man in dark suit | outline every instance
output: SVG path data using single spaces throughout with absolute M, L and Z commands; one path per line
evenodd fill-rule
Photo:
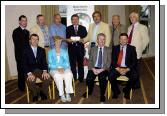
M 111 67 L 109 75 L 109 81 L 111 82 L 111 86 L 113 93 L 113 98 L 118 98 L 118 96 L 120 93 L 120 91 L 117 84 L 117 77 L 124 75 L 128 77 L 129 79 L 129 80 L 126 85 L 127 86 L 123 89 L 124 95 L 124 96 L 126 99 L 130 99 L 130 90 L 132 87 L 133 82 L 137 75 L 136 69 L 137 61 L 137 56 L 135 47 L 128 44 L 128 35 L 125 33 L 121 33 L 119 38 L 120 44 L 121 45 L 114 46 L 112 52 L 112 58 Z
M 66 36 L 68 40 L 70 40 L 72 41 L 69 41 L 68 48 L 70 63 L 72 72 L 75 80 L 77 80 L 77 77 L 76 64 L 77 62 L 78 72 L 78 77 L 79 75 L 78 79 L 81 83 L 82 82 L 84 77 L 84 68 L 83 64 L 84 56 L 84 44 L 81 42 L 83 38 L 87 36 L 87 32 L 85 27 L 81 25 L 79 25 L 79 18 L 77 14 L 73 14 L 75 15 L 72 15 L 71 20 L 72 21 L 72 25 L 67 27 L 66 32 Z M 72 40 L 73 36 L 75 39 L 75 37 L 79 39 L 77 40 Z
M 32 92 L 33 96 L 33 101 L 37 101 L 38 100 L 38 96 L 40 93 L 42 100 L 47 99 L 48 91 L 49 82 L 51 81 L 50 75 L 47 73 L 48 69 L 48 67 L 46 61 L 46 57 L 45 50 L 42 48 L 38 46 L 39 38 L 39 36 L 35 34 L 32 34 L 30 37 L 30 45 L 25 48 L 23 55 L 23 66 L 24 72 L 26 79 L 27 84 L 29 88 Z M 38 87 L 35 82 L 36 82 L 37 77 L 41 80 L 43 81 L 41 92 L 40 89 Z
M 91 95 L 93 91 L 94 85 L 94 81 L 96 77 L 97 75 L 98 77 L 100 89 L 100 101 L 101 103 L 105 102 L 105 96 L 104 96 L 106 88 L 107 82 L 108 71 L 110 66 L 111 60 L 111 52 L 110 48 L 105 46 L 106 37 L 103 33 L 99 33 L 97 36 L 97 40 L 98 46 L 96 46 L 90 49 L 89 60 L 88 72 L 86 80 L 86 83 L 88 87 L 88 95 Z M 84 93 L 84 98 L 86 95 L 86 93 Z
M 13 37 L 14 47 L 15 53 L 15 57 L 17 66 L 18 78 L 18 88 L 20 91 L 24 91 L 25 87 L 25 82 L 22 68 L 22 64 L 21 63 L 23 58 L 22 57 L 23 51 L 25 47 L 29 45 L 29 31 L 26 29 L 27 25 L 27 17 L 23 15 L 22 14 L 19 18 L 19 27 L 15 29 L 14 29 L 12 37 Z

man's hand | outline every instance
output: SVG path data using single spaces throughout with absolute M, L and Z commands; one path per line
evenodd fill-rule
M 84 41 L 84 39 L 80 39 L 80 41 L 78 42 L 80 42 L 84 44 L 85 44 Z
M 47 72 L 48 71 L 43 71 L 42 76 L 43 79 L 46 80 L 51 77 L 50 76 Z
M 97 74 L 99 74 L 105 70 L 103 69 L 95 69 L 97 70 Z
M 69 37 L 68 39 L 64 40 L 70 43 L 73 42 Z
M 116 70 L 122 75 L 124 75 L 129 71 L 131 70 L 128 68 L 123 68 L 117 67 Z
M 123 68 L 122 71 L 122 75 L 124 75 L 129 71 L 131 70 L 128 68 Z
M 35 76 L 31 73 L 29 75 L 28 73 L 27 81 L 34 81 L 35 80 Z

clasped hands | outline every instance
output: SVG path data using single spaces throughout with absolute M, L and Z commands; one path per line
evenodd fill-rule
M 96 75 L 97 75 L 104 71 L 104 69 L 100 69 L 92 68 L 93 73 Z
M 43 79 L 46 80 L 51 77 L 50 76 L 47 72 L 48 71 L 43 71 L 42 76 Z M 29 73 L 27 79 L 29 81 L 34 81 L 35 79 L 35 75 L 33 73 Z
M 131 70 L 128 68 L 116 67 L 118 68 L 114 68 L 122 75 L 124 75 L 129 71 Z

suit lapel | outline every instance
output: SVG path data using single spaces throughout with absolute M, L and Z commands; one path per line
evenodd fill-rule
M 129 45 L 127 44 L 126 52 L 125 61 L 125 66 L 127 63 L 127 61 L 129 58 L 128 59 L 129 55 Z
M 106 59 L 107 54 L 107 50 L 105 46 L 104 45 L 103 54 L 103 58 L 102 56 L 103 60 L 103 67 Z
M 36 59 L 34 55 L 33 48 L 32 50 L 31 45 L 29 48 L 31 55 L 33 59 Z
M 95 60 L 94 59 L 95 63 L 96 63 L 98 51 L 98 46 L 96 46 L 94 53 L 94 58 Z

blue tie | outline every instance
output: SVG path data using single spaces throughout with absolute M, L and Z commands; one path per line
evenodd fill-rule
M 101 47 L 99 51 L 98 64 L 98 68 L 101 68 L 102 66 L 102 49 Z

